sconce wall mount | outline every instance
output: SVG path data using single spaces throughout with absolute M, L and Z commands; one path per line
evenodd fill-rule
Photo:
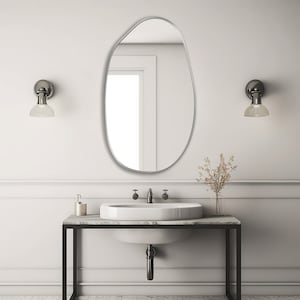
M 264 94 L 264 83 L 259 80 L 251 80 L 246 86 L 245 92 L 249 99 L 251 99 L 254 103 L 255 104 L 261 104 L 261 98 Z
M 34 92 L 39 96 L 42 92 L 46 94 L 47 99 L 49 99 L 54 95 L 54 91 L 55 91 L 53 83 L 50 82 L 46 80 L 40 80 L 36 82 L 34 86 Z

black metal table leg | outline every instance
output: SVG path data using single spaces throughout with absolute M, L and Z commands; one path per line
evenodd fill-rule
M 77 256 L 78 252 L 77 247 L 78 233 L 76 228 L 73 228 L 73 291 L 72 298 L 77 296 L 78 294 L 77 276 L 78 266 L 78 258 Z
M 226 261 L 226 295 L 229 299 L 231 297 L 230 290 L 230 255 L 230 229 L 225 229 L 226 239 L 226 247 L 225 251 Z
M 62 300 L 67 300 L 67 228 L 64 226 L 63 225 L 62 232 Z
M 236 300 L 241 300 L 241 226 L 239 226 L 236 230 Z

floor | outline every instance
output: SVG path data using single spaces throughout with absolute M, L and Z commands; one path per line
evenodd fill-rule
M 82 296 L 77 299 L 80 300 L 225 300 L 228 298 L 221 296 Z M 61 300 L 61 296 L 0 296 L 0 300 Z M 243 300 L 300 300 L 300 296 L 242 296 Z

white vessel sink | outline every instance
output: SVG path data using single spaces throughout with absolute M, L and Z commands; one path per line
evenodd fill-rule
M 150 220 L 154 221 L 165 220 L 175 220 L 194 219 L 202 217 L 202 205 L 198 203 L 156 203 L 120 204 L 108 204 L 102 204 L 100 208 L 100 214 L 101 218 L 105 219 L 118 220 L 136 220 L 145 221 Z
M 132 204 L 116 203 L 103 203 L 100 208 L 100 217 L 104 219 L 130 221 L 171 221 L 190 219 L 197 219 L 202 217 L 203 213 L 202 205 L 198 203 L 150 203 L 152 204 L 144 203 Z M 118 240 L 129 243 L 148 244 L 165 244 L 174 242 L 184 238 L 190 235 L 191 231 L 187 229 L 118 229 L 114 230 L 114 235 Z

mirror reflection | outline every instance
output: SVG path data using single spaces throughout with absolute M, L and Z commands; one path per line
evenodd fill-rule
M 163 170 L 175 163 L 182 155 L 190 139 L 194 118 L 194 91 L 185 47 L 180 32 L 170 23 L 161 19 L 150 19 L 141 23 L 128 33 L 115 48 L 110 60 L 106 80 L 105 113 L 107 140 L 110 151 L 117 162 L 121 165 L 132 170 L 144 172 L 155 172 Z

